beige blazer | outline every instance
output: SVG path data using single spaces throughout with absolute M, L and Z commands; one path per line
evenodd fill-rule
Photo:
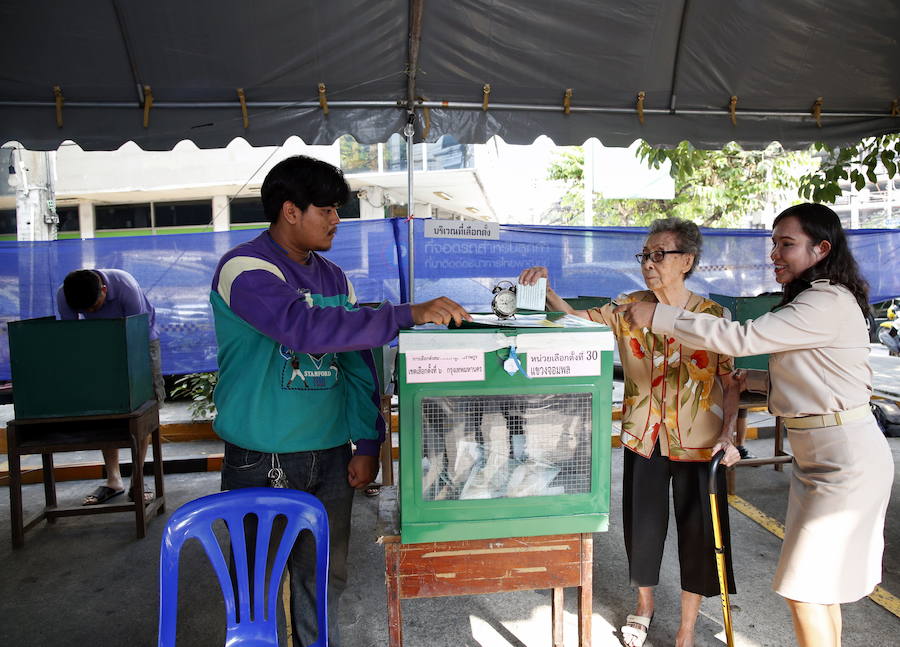
M 832 413 L 849 410 L 867 403 L 871 395 L 872 373 L 869 363 L 869 336 L 867 322 L 851 292 L 843 286 L 823 279 L 816 281 L 785 307 L 742 324 L 707 315 L 688 312 L 662 304 L 657 305 L 652 324 L 653 332 L 674 335 L 689 345 L 735 356 L 771 354 L 769 365 L 769 410 L 776 415 L 791 417 Z

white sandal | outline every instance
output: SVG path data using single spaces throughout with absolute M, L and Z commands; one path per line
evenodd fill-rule
M 623 643 L 628 647 L 641 647 L 645 642 L 648 632 L 649 627 L 652 621 L 653 615 L 650 616 L 628 615 L 626 620 L 627 624 L 620 629 L 623 637 Z M 640 625 L 640 628 L 630 626 L 630 624 Z

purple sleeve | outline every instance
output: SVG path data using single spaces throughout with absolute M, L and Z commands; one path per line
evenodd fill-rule
M 123 316 L 129 316 L 146 313 L 149 314 L 149 310 L 144 304 L 144 296 L 140 287 L 136 280 L 132 279 L 122 282 L 119 287 L 121 291 L 119 298 L 122 308 L 122 312 Z
M 60 315 L 60 319 L 65 320 L 74 320 L 78 318 L 77 314 L 68 305 L 62 287 L 60 287 L 57 292 L 57 307 Z
M 340 306 L 330 307 L 310 306 L 297 290 L 270 272 L 263 270 L 249 270 L 243 272 L 232 282 L 229 305 L 232 311 L 262 333 L 295 351 L 311 353 L 338 352 L 367 349 L 386 344 L 397 336 L 399 329 L 413 325 L 410 306 L 406 304 L 397 306 L 386 303 L 377 308 L 362 308 L 350 310 Z

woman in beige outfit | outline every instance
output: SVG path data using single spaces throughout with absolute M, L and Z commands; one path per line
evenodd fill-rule
M 893 461 L 889 447 L 870 412 L 871 370 L 868 363 L 867 290 L 835 212 L 821 205 L 803 204 L 789 208 L 776 217 L 772 238 L 776 280 L 785 287 L 781 308 L 745 324 L 685 311 L 662 304 L 627 304 L 617 309 L 633 325 L 677 337 L 690 345 L 736 356 L 770 353 L 769 409 L 773 413 L 783 417 L 794 456 L 784 542 L 773 586 L 788 601 L 800 647 L 840 645 L 841 622 L 840 603 L 855 601 L 871 592 L 880 580 L 885 514 L 893 478 Z

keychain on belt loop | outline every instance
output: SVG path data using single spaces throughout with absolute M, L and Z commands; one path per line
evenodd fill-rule
M 270 486 L 274 488 L 288 488 L 289 486 L 287 478 L 282 468 L 281 467 L 279 458 L 276 453 L 272 453 L 271 468 L 267 475 L 270 482 Z

